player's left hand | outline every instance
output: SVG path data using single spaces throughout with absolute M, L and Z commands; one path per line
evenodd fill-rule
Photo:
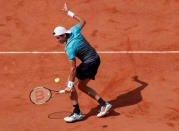
M 69 8 L 68 10 L 67 3 L 65 1 L 64 8 L 62 10 L 66 12 L 68 12 Z

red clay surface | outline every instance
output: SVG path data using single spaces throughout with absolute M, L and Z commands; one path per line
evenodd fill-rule
M 104 130 L 136 131 L 140 130 L 145 131 L 179 131 L 179 80 L 179 54 L 100 54 L 102 61 L 100 68 L 95 81 L 91 81 L 89 84 L 92 88 L 96 89 L 103 98 L 113 104 L 113 110 L 105 117 L 100 119 L 96 117 L 99 108 L 97 103 L 82 93 L 78 91 L 81 110 L 86 118 L 82 121 L 70 124 L 64 122 L 63 118 L 66 114 L 59 114 L 64 111 L 70 112 L 73 109 L 67 95 L 63 94 L 57 96 L 45 105 L 37 106 L 30 102 L 28 96 L 31 89 L 38 86 L 46 86 L 56 90 L 64 88 L 68 74 L 69 67 L 66 54 L 0 54 L 0 59 L 1 79 L 0 84 L 1 88 L 0 95 L 0 128 L 4 131 L 62 131 L 91 130 L 95 131 Z M 142 50 L 164 51 L 179 50 L 179 29 L 179 1 L 177 0 L 112 0 L 69 0 L 68 3 L 72 11 L 86 19 L 87 24 L 82 32 L 92 45 L 99 51 Z M 64 1 L 56 0 L 33 0 L 29 1 L 23 0 L 0 0 L 0 13 L 0 51 L 63 51 L 64 46 L 59 46 L 51 34 L 55 26 L 62 25 L 68 28 L 77 23 L 59 10 L 63 7 Z M 60 77 L 61 81 L 58 85 L 53 82 L 55 77 Z

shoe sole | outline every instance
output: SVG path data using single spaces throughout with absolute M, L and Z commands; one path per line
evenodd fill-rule
M 77 119 L 73 121 L 66 121 L 64 118 L 64 121 L 68 123 L 72 123 L 78 121 L 80 121 L 84 118 L 82 117 L 79 119 Z

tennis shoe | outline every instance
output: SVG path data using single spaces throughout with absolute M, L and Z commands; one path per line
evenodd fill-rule
M 101 110 L 97 115 L 97 117 L 101 117 L 105 116 L 107 112 L 111 109 L 112 105 L 107 102 L 106 102 L 104 106 L 101 106 Z
M 75 113 L 73 113 L 69 116 L 64 118 L 65 121 L 69 123 L 81 120 L 83 119 L 83 116 L 81 112 L 79 114 Z

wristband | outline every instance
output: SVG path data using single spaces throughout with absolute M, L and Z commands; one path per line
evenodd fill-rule
M 73 18 L 75 15 L 73 12 L 69 11 L 67 13 L 69 16 Z
M 68 81 L 68 85 L 66 85 L 70 88 L 72 88 L 74 84 L 74 82 L 70 81 Z

